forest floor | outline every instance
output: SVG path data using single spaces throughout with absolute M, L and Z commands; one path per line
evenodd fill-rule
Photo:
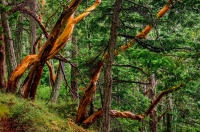
M 12 94 L 10 94 L 0 91 L 0 132 L 17 132 L 36 131 L 40 132 L 47 131 L 57 131 L 74 132 L 79 131 L 78 129 L 82 130 L 86 132 L 86 130 L 85 130 L 79 126 L 75 125 L 73 122 L 69 123 L 69 119 L 75 120 L 75 115 L 76 111 L 74 111 L 74 104 L 56 105 L 45 105 L 46 102 L 39 100 L 34 102 L 25 100 L 21 97 L 17 97 L 16 95 Z M 91 130 L 87 130 L 87 132 L 92 132 Z

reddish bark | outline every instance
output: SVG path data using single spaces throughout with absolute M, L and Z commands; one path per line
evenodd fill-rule
M 2 88 L 6 88 L 6 73 L 5 58 L 5 52 L 4 41 L 4 37 L 2 34 L 0 37 L 0 42 L 1 40 L 0 45 L 0 75 L 1 73 L 0 78 L 0 90 Z
M 49 54 L 53 48 L 55 44 L 59 34 L 60 34 L 61 30 L 77 8 L 81 2 L 83 0 L 73 0 L 69 6 L 67 7 L 66 8 L 61 15 L 54 26 L 49 37 L 43 47 L 39 53 L 31 71 L 28 83 L 24 93 L 24 98 L 28 98 L 29 97 L 29 93 L 30 93 L 30 97 L 30 98 L 34 100 L 35 99 L 35 95 L 37 88 L 42 72 L 44 65 L 44 64 L 47 60 L 50 54 Z M 64 41 L 59 41 L 61 42 L 56 45 L 60 44 L 61 45 L 64 43 L 66 43 L 66 41 L 62 40 Z M 55 56 L 51 54 L 51 57 Z M 60 51 L 61 47 L 60 49 L 56 52 Z M 67 36 L 70 36 L 68 33 Z M 55 53 L 54 51 L 51 52 Z M 31 93 L 29 92 L 33 92 L 34 93 Z M 63 35 L 64 34 L 60 35 L 63 36 Z M 68 32 L 69 33 L 72 31 Z M 73 24 L 72 26 L 74 26 Z M 68 41 L 68 38 L 67 39 Z
M 110 115 L 113 117 L 125 118 L 129 118 L 133 120 L 138 120 L 139 122 L 145 118 L 145 116 L 140 114 L 138 115 L 136 115 L 129 111 L 125 111 L 121 112 L 116 110 L 110 110 Z M 103 109 L 99 109 L 98 111 L 86 119 L 82 124 L 86 126 L 88 125 L 92 125 L 95 121 L 101 117 L 102 117 L 103 113 Z
M 25 57 L 21 64 L 14 70 L 10 77 L 8 82 L 7 91 L 15 92 L 16 91 L 16 87 L 19 80 L 24 73 L 34 62 L 37 56 L 38 55 L 27 55 L 29 56 Z
M 55 84 L 55 80 L 53 76 L 53 70 L 51 65 L 47 60 L 46 63 L 49 69 L 50 79 L 51 86 L 53 86 Z
M 162 92 L 161 93 L 155 100 L 151 105 L 147 111 L 146 111 L 144 115 L 138 114 L 140 115 L 136 115 L 132 113 L 129 111 L 119 112 L 121 111 L 112 110 L 110 111 L 110 115 L 114 117 L 125 118 L 129 118 L 133 120 L 138 120 L 140 122 L 142 120 L 152 112 L 154 108 L 160 101 L 163 96 L 167 94 L 172 92 L 174 90 L 178 90 L 181 86 L 182 88 L 184 83 L 182 84 L 180 84 L 172 88 L 165 90 Z M 84 125 L 93 124 L 98 118 L 102 117 L 103 110 L 101 109 L 86 119 L 83 123 Z M 165 114 L 164 112 L 163 115 Z M 188 81 L 190 81 L 189 79 Z
M 40 36 L 36 41 L 33 46 L 33 54 L 36 54 L 36 47 L 38 43 L 41 39 L 42 35 L 40 35 Z M 40 51 L 39 47 L 38 50 L 39 51 Z
M 82 123 L 85 119 L 85 118 L 87 107 L 91 101 L 91 98 L 93 94 L 96 90 L 96 86 L 101 70 L 105 63 L 101 61 L 99 61 L 96 65 L 96 66 L 93 71 L 90 79 L 90 82 L 84 94 L 83 95 L 81 100 L 80 103 L 78 110 L 76 121 L 76 123 Z
M 99 109 L 99 110 L 85 120 L 82 124 L 85 126 L 91 125 L 92 124 L 98 119 L 101 117 L 102 117 L 103 111 L 103 109 Z
M 155 106 L 159 103 L 163 96 L 167 94 L 172 92 L 174 90 L 178 90 L 179 88 L 184 86 L 184 81 L 183 83 L 176 86 L 172 88 L 165 90 L 159 94 L 159 95 L 153 102 L 149 108 L 145 113 L 146 117 L 147 116 L 151 113 Z M 187 81 L 189 81 L 193 80 L 191 79 L 189 80 Z
M 141 39 L 145 39 L 146 37 L 150 32 L 153 28 L 155 24 L 153 23 L 152 25 L 148 25 L 142 32 L 137 35 L 136 34 L 136 38 Z M 167 3 L 163 9 L 157 14 L 157 18 L 155 18 L 158 22 L 159 18 L 163 17 L 169 9 L 171 4 L 171 0 L 168 0 Z M 123 46 L 119 47 L 119 48 L 118 52 L 116 49 L 115 51 L 115 55 L 121 54 L 120 53 L 121 51 L 125 51 L 126 50 L 130 47 L 132 47 L 132 44 L 130 44 L 135 42 L 135 39 L 133 39 L 132 38 L 131 43 L 128 43 Z M 105 54 L 103 58 L 104 59 L 106 59 L 108 54 Z

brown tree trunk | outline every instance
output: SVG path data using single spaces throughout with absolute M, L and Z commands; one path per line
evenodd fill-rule
M 158 123 L 157 116 L 155 108 L 152 112 L 151 114 L 150 112 L 150 117 L 149 126 L 150 132 L 157 132 L 158 130 Z M 155 76 L 153 73 L 150 77 L 149 83 L 150 81 L 149 94 L 149 100 L 150 98 L 152 103 L 156 98 L 156 91 L 155 86 L 156 88 Z
M 23 15 L 22 13 L 20 17 L 19 15 L 19 20 L 17 21 L 16 28 L 17 30 L 15 34 L 16 34 L 15 39 L 14 45 L 16 53 L 15 51 L 15 53 L 17 64 L 18 66 L 22 61 L 22 50 L 23 40 L 22 39 L 23 35 L 22 37 L 23 29 L 23 24 L 20 23 L 23 21 Z
M 52 87 L 51 100 L 53 103 L 57 103 L 57 101 L 59 93 L 60 87 L 63 77 L 62 69 L 61 68 L 61 64 L 60 64 L 57 71 L 57 75 L 54 86 Z
M 79 98 L 78 91 L 78 80 L 77 78 L 78 72 L 77 68 L 73 67 L 71 67 L 71 87 L 73 91 L 71 92 L 75 95 L 71 95 L 73 96 L 73 100 L 75 100 Z M 78 51 L 77 42 L 77 38 L 75 34 L 73 34 L 72 37 L 72 59 L 76 59 L 76 58 Z M 76 62 L 72 64 L 76 65 L 74 66 L 78 66 L 78 62 Z
M 4 40 L 4 36 L 2 35 L 0 35 L 0 89 L 2 89 L 6 88 L 6 72 L 5 59 L 5 55 Z
M 36 26 L 35 19 L 34 18 L 30 16 L 30 54 L 33 54 L 33 46 L 36 40 Z M 34 14 L 35 12 L 35 0 L 29 0 L 30 8 L 30 12 L 31 10 Z
M 172 114 L 167 113 L 167 132 L 172 132 L 172 126 L 171 122 L 173 118 Z M 170 110 L 172 110 L 172 99 L 171 98 L 172 94 L 170 93 L 168 94 L 166 100 L 167 98 L 168 108 Z
M 104 93 L 103 113 L 102 126 L 103 132 L 109 132 L 110 128 L 110 118 L 111 102 L 112 84 L 112 64 L 114 60 L 115 53 L 115 49 L 117 40 L 117 34 L 119 21 L 119 17 L 122 1 L 123 0 L 116 0 L 115 4 L 115 8 L 113 14 L 111 28 L 110 38 L 109 43 L 108 52 L 108 56 L 105 70 L 104 75 L 104 84 L 105 88 Z
M 1 10 L 1 18 L 2 26 L 4 30 L 5 35 L 4 38 L 5 41 L 6 61 L 8 75 L 8 79 L 10 76 L 17 66 L 15 55 L 15 52 L 13 46 L 12 40 L 11 33 L 8 20 L 7 19 L 7 13 Z M 4 0 L 0 0 L 0 4 L 5 5 L 5 1 Z

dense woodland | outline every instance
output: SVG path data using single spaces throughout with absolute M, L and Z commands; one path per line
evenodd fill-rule
M 10 96 L 13 94 L 23 100 L 27 100 L 33 102 L 39 100 L 45 102 L 47 106 L 56 107 L 58 116 L 72 124 L 76 124 L 75 131 L 86 131 L 141 132 L 194 132 L 200 131 L 200 92 L 199 88 L 200 74 L 200 57 L 200 0 L 101 0 L 10 0 L 0 0 L 0 32 L 1 36 L 0 49 L 0 92 L 3 97 Z M 16 115 L 10 117 L 14 118 L 18 117 L 28 119 L 23 116 Z M 76 126 L 84 128 L 84 130 L 76 128 Z M 0 109 L 0 119 L 1 117 L 1 107 Z

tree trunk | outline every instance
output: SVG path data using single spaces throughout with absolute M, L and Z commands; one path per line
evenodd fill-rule
M 60 87 L 63 77 L 62 68 L 61 70 L 61 65 L 60 63 L 58 70 L 57 71 L 57 75 L 54 86 L 52 87 L 51 100 L 53 103 L 57 103 L 57 101 L 59 93 Z
M 104 96 L 103 113 L 103 117 L 102 122 L 103 132 L 109 132 L 110 128 L 110 118 L 111 102 L 112 84 L 112 64 L 114 60 L 115 52 L 116 43 L 117 39 L 117 33 L 119 21 L 119 17 L 122 1 L 123 0 L 116 0 L 115 4 L 115 8 L 113 13 L 111 29 L 109 44 L 108 51 L 108 56 L 105 70 L 104 75 L 104 87 L 105 85 Z
M 4 36 L 2 35 L 0 35 L 0 89 L 2 89 L 6 88 L 6 72 L 5 59 L 5 55 L 4 40 Z
M 150 115 L 149 127 L 150 131 L 151 132 L 157 132 L 158 130 L 158 123 L 157 116 L 155 108 L 154 109 Z M 156 98 L 156 91 L 155 86 L 156 88 L 155 76 L 153 73 L 150 77 L 149 83 L 150 81 L 149 94 L 149 100 L 150 98 L 152 103 Z
M 30 16 L 30 54 L 33 54 L 33 46 L 36 40 L 36 26 L 35 19 L 34 18 Z M 31 11 L 35 13 L 35 0 L 31 0 L 29 1 L 30 5 L 30 11 Z
M 52 72 L 54 73 L 52 73 L 54 78 L 55 74 L 54 65 L 53 59 L 50 59 L 49 62 L 50 63 L 52 67 Z M 50 75 L 49 77 L 49 81 L 50 87 L 54 87 L 52 85 Z
M 167 113 L 167 132 L 172 132 L 172 126 L 171 122 L 173 118 L 172 114 Z M 168 108 L 171 112 L 172 108 L 172 98 L 171 100 L 172 94 L 170 93 L 168 94 L 166 100 L 167 98 Z
M 8 76 L 8 80 L 10 76 L 17 66 L 15 55 L 15 52 L 13 46 L 12 40 L 11 33 L 8 20 L 7 19 L 7 13 L 1 10 L 1 16 L 2 26 L 4 30 L 5 36 L 4 35 L 5 39 L 5 45 L 6 57 L 6 61 Z M 0 0 L 0 4 L 4 5 L 5 7 L 5 2 L 4 0 Z
M 73 95 L 72 96 L 73 100 L 75 100 L 79 98 L 78 91 L 78 80 L 77 78 L 78 72 L 77 68 L 73 67 L 71 67 L 71 87 L 73 91 L 72 90 Z M 72 37 L 72 59 L 76 59 L 76 58 L 78 51 L 77 42 L 77 38 L 75 34 L 73 34 Z M 72 64 L 76 65 L 74 66 L 78 66 L 78 62 L 76 62 Z
M 22 13 L 20 17 L 19 15 L 19 20 L 17 22 L 16 26 L 16 30 L 17 30 L 15 34 L 16 35 L 15 38 L 14 47 L 16 52 L 15 53 L 17 64 L 18 65 L 22 62 L 21 58 L 22 60 L 22 50 L 23 40 L 22 39 L 23 35 L 22 37 L 23 29 L 23 24 L 20 23 L 23 21 L 23 15 Z

